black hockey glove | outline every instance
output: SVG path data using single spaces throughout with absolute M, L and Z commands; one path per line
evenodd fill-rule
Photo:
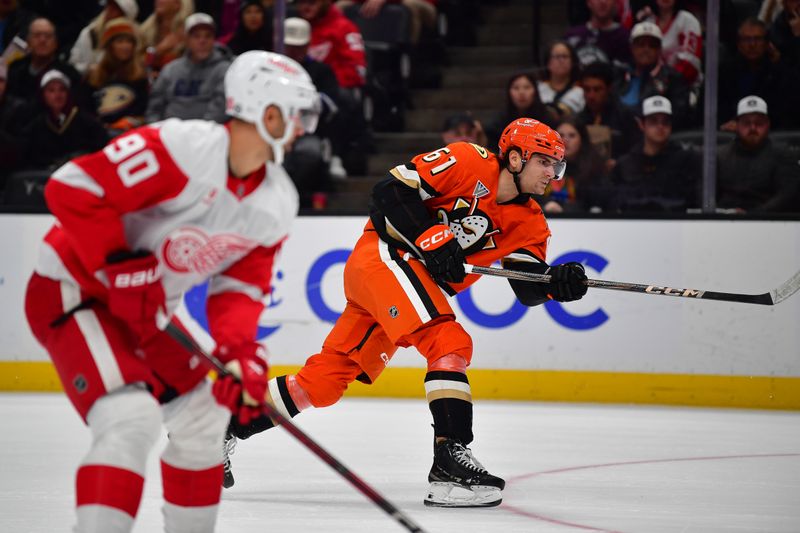
M 551 276 L 551 281 L 547 286 L 548 294 L 555 300 L 561 302 L 567 302 L 581 299 L 586 293 L 588 288 L 584 283 L 587 279 L 583 265 L 577 262 L 570 262 L 563 264 L 550 267 L 546 273 Z
M 437 283 L 461 283 L 466 276 L 464 265 L 466 257 L 461 247 L 448 227 L 438 223 L 419 235 L 415 243 L 420 250 L 427 269 Z

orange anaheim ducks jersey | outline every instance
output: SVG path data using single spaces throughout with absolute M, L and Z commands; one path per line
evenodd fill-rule
M 540 206 L 532 199 L 519 203 L 498 204 L 497 199 L 500 172 L 499 159 L 483 147 L 465 142 L 458 142 L 425 154 L 414 157 L 410 163 L 399 165 L 389 171 L 392 176 L 417 191 L 431 218 L 448 225 L 465 253 L 470 264 L 488 266 L 497 261 L 514 261 L 545 262 L 550 231 Z M 376 229 L 383 240 L 404 250 L 420 255 L 411 236 L 401 234 L 385 216 L 382 220 L 374 214 L 366 230 Z M 460 292 L 477 280 L 479 276 L 469 275 L 463 283 L 451 285 L 452 293 Z

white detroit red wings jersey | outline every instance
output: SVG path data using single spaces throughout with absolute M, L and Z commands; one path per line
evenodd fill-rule
M 245 178 L 231 177 L 228 166 L 229 132 L 225 126 L 203 121 L 170 120 L 137 129 L 115 139 L 101 151 L 77 158 L 58 169 L 48 183 L 45 193 L 48 205 L 58 220 L 45 239 L 36 269 L 40 275 L 59 280 L 71 280 L 79 285 L 87 296 L 105 300 L 107 282 L 102 269 L 109 253 L 120 250 L 148 250 L 159 259 L 168 310 L 173 312 L 185 291 L 210 278 L 209 295 L 236 294 L 235 300 L 249 299 L 248 323 L 256 319 L 262 308 L 261 299 L 268 292 L 274 258 L 298 211 L 298 194 L 290 178 L 280 166 L 270 163 Z M 222 301 L 221 308 L 228 308 L 231 301 Z

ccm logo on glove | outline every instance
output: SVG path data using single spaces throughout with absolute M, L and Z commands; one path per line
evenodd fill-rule
M 155 282 L 160 278 L 159 268 L 157 267 L 147 269 L 134 272 L 117 274 L 113 279 L 113 283 L 115 288 L 141 287 Z
M 435 225 L 427 230 L 418 237 L 416 244 L 422 251 L 435 249 L 454 238 L 451 230 L 447 226 Z

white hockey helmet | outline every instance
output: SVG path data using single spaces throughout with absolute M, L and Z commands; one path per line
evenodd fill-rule
M 248 51 L 238 56 L 232 63 L 225 74 L 226 112 L 229 116 L 235 117 L 255 125 L 260 135 L 272 148 L 276 163 L 282 163 L 285 145 L 293 134 L 295 120 L 299 121 L 305 132 L 312 133 L 316 128 L 320 110 L 319 95 L 309 75 L 301 65 L 290 58 L 276 53 L 264 51 Z M 276 106 L 280 111 L 286 126 L 283 136 L 279 138 L 272 137 L 265 127 L 262 119 L 265 109 L 271 105 Z

